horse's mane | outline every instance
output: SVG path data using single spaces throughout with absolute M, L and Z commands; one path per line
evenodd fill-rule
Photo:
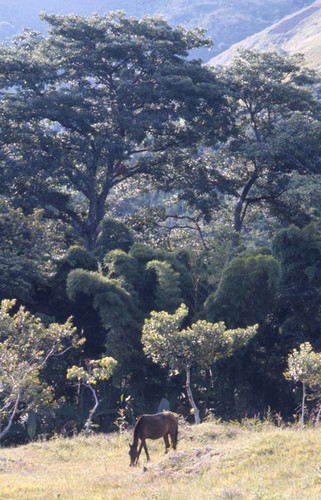
M 133 443 L 139 437 L 138 434 L 140 430 L 143 416 L 140 416 L 137 421 L 134 428 L 133 437 Z

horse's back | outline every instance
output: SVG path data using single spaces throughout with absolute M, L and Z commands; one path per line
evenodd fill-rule
M 162 412 L 155 414 L 146 414 L 141 416 L 137 422 L 136 427 L 139 427 L 138 431 L 141 437 L 145 439 L 157 439 L 163 437 L 166 433 L 171 432 L 177 427 L 177 419 L 174 415 L 169 412 Z

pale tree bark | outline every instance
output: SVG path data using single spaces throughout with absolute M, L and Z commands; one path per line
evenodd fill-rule
M 305 405 L 306 391 L 305 382 L 303 382 L 302 400 L 301 417 L 301 424 L 303 428 L 304 426 L 304 415 Z
M 316 419 L 316 422 L 315 422 L 317 426 L 319 423 L 319 422 L 321 414 L 321 406 L 320 404 L 318 411 Z
M 95 403 L 95 404 L 91 411 L 90 412 L 88 419 L 85 426 L 85 431 L 87 435 L 89 432 L 93 416 L 99 404 L 99 400 L 98 400 L 96 392 L 93 387 L 89 384 L 86 386 L 91 390 L 94 397 Z
M 186 369 L 186 389 L 188 397 L 191 407 L 192 407 L 194 412 L 195 424 L 200 424 L 199 410 L 198 409 L 193 398 L 193 397 L 190 385 L 190 372 L 191 368 L 189 365 Z
M 0 433 L 0 441 L 4 436 L 10 429 L 13 423 L 14 418 L 16 415 L 17 414 L 21 396 L 19 391 L 13 408 L 7 425 L 2 432 L 1 430 Z

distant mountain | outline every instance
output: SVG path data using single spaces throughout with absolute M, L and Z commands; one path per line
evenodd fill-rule
M 321 0 L 319 0 L 306 7 L 286 17 L 280 21 L 256 34 L 251 36 L 232 46 L 227 50 L 210 60 L 208 64 L 215 65 L 225 65 L 230 63 L 237 53 L 237 50 L 241 47 L 260 51 L 273 50 L 277 51 L 283 54 L 289 54 L 302 53 L 305 57 L 307 66 L 320 72 L 321 70 Z
M 44 10 L 50 13 L 73 13 L 87 16 L 94 12 L 101 14 L 116 10 L 125 10 L 127 15 L 138 17 L 146 15 L 162 15 L 173 25 L 181 24 L 190 27 L 202 27 L 208 30 L 208 34 L 216 44 L 211 52 L 207 50 L 201 51 L 199 55 L 206 61 L 225 50 L 235 43 L 265 28 L 286 16 L 312 3 L 313 0 L 188 0 L 56 0 L 0 0 L 0 41 L 8 40 L 14 35 L 22 31 L 22 26 L 45 32 L 46 25 L 39 20 L 38 13 Z

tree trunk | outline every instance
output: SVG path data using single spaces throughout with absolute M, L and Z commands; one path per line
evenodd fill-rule
M 319 423 L 321 412 L 321 406 L 320 404 L 319 409 L 317 415 L 315 424 L 318 425 Z
M 7 425 L 4 429 L 4 430 L 0 432 L 0 441 L 10 429 L 13 423 L 14 418 L 16 415 L 17 414 L 20 401 L 20 392 L 19 392 L 16 399 L 14 407 L 11 414 Z
M 235 236 L 233 244 L 233 247 L 236 248 L 238 244 L 241 231 L 243 226 L 243 222 L 245 217 L 248 204 L 247 203 L 247 197 L 251 189 L 258 179 L 258 175 L 256 169 L 248 181 L 246 183 L 242 190 L 239 200 L 236 205 L 234 212 L 234 226 Z
M 89 226 L 82 230 L 82 234 L 81 235 L 83 238 L 85 249 L 90 252 L 94 250 L 97 239 L 99 232 L 99 224 L 92 224 L 92 226 Z
M 88 419 L 85 426 L 85 431 L 87 435 L 89 432 L 93 416 L 99 404 L 99 403 L 96 392 L 90 384 L 88 384 L 89 389 L 92 391 L 94 397 L 95 403 L 94 407 L 93 408 L 90 412 Z
M 213 376 L 211 368 L 210 368 L 206 370 L 206 391 L 204 409 L 205 407 L 205 411 L 207 414 L 208 409 L 207 407 L 210 394 L 213 392 L 214 384 Z
M 82 228 L 82 235 L 84 242 L 85 249 L 89 251 L 94 251 L 95 244 L 99 233 L 99 226 L 103 217 L 103 216 L 98 217 L 98 203 L 96 193 L 93 193 L 89 199 L 89 210 L 87 218 L 83 221 Z
M 305 403 L 306 391 L 305 382 L 303 382 L 302 400 L 301 417 L 301 426 L 304 427 L 304 417 Z
M 100 226 L 105 214 L 105 203 L 111 188 L 112 183 L 110 179 L 112 177 L 113 167 L 112 165 L 109 169 L 109 173 L 100 193 L 97 192 L 94 187 L 90 188 L 86 191 L 85 195 L 89 203 L 89 208 L 87 216 L 83 221 L 81 227 L 81 231 L 85 247 L 89 251 L 93 251 L 100 231 Z
M 200 424 L 199 410 L 198 409 L 193 398 L 193 397 L 190 385 L 190 367 L 187 367 L 186 370 L 186 389 L 188 397 L 190 404 L 193 409 L 194 412 L 195 424 Z

